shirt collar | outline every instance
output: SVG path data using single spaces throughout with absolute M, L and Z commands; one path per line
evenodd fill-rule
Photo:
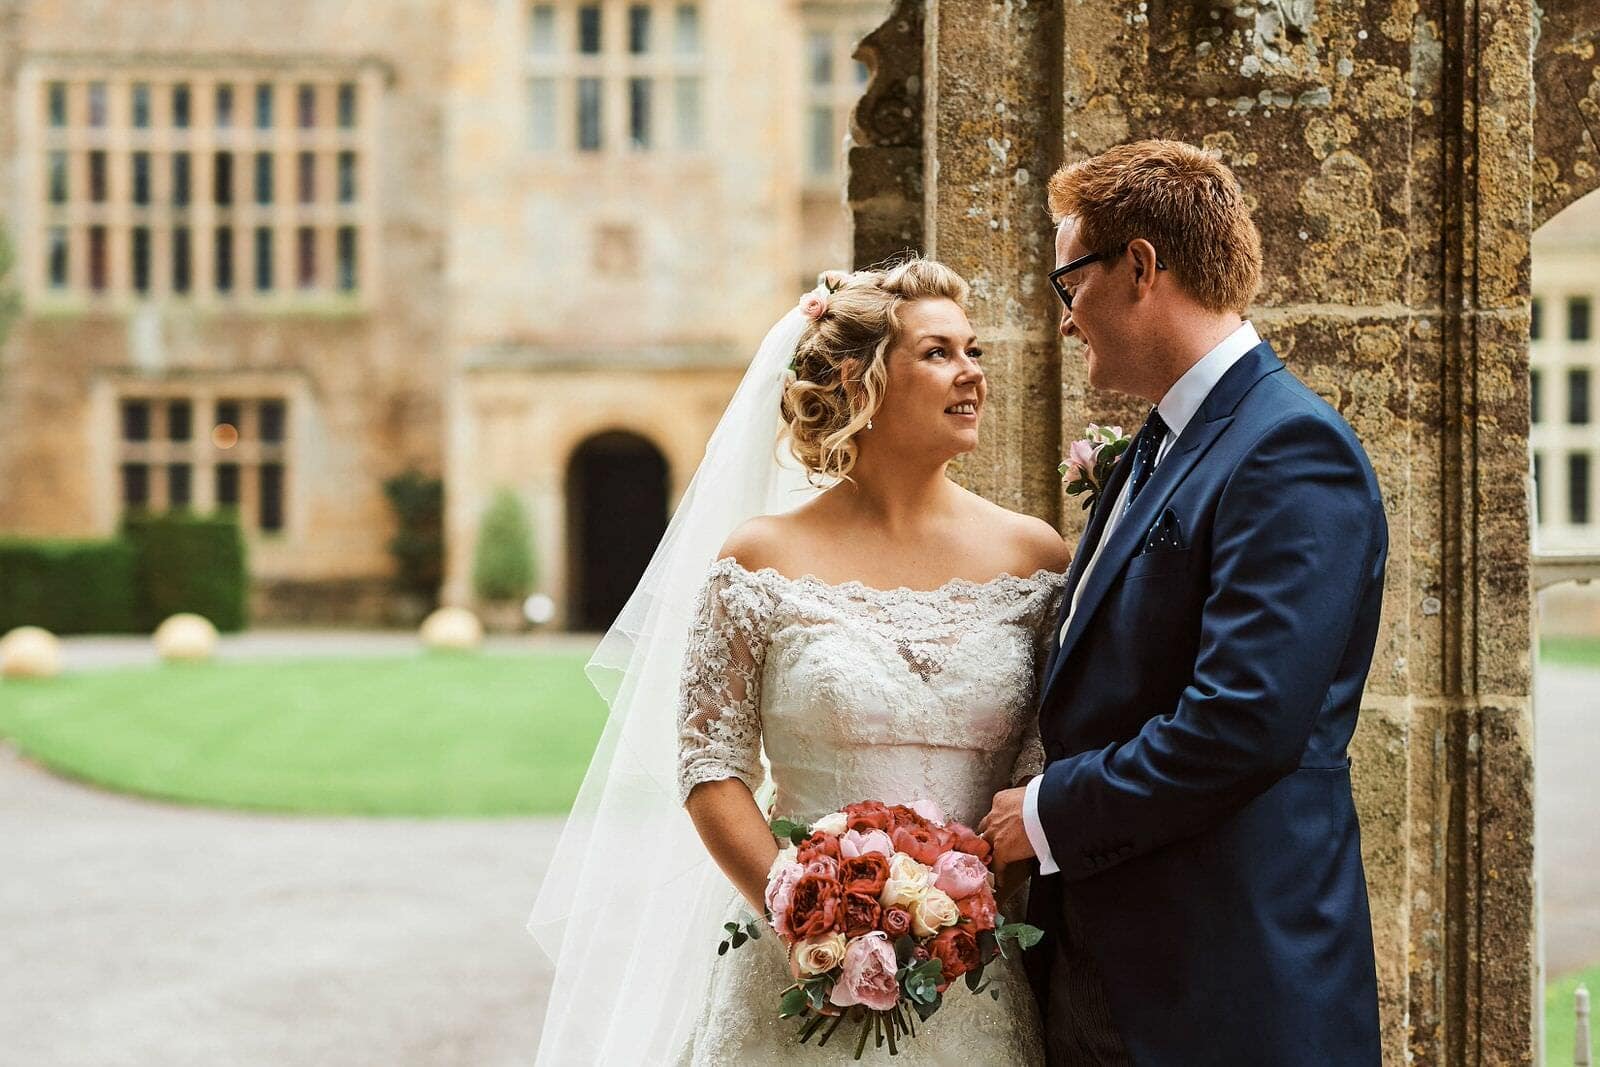
M 1245 321 L 1189 369 L 1164 395 L 1157 408 L 1174 439 L 1180 436 L 1218 382 L 1240 358 L 1262 342 L 1251 322 Z

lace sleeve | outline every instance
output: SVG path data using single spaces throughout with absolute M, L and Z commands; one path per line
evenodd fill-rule
M 737 777 L 756 793 L 765 778 L 761 762 L 760 698 L 761 678 L 766 648 L 769 605 L 762 591 L 733 568 L 718 563 L 701 595 L 686 647 L 678 705 L 679 760 L 678 783 L 680 804 L 699 783 Z
M 1052 587 L 1048 595 L 1042 598 L 1042 608 L 1034 621 L 1035 643 L 1035 689 L 1032 702 L 1036 705 L 1057 639 L 1055 629 L 1058 625 L 1065 580 L 1063 575 Z M 1010 778 L 1012 786 L 1023 784 L 1029 779 L 1043 772 L 1045 761 L 1045 755 L 1039 729 L 1039 720 L 1036 714 L 1029 717 Z

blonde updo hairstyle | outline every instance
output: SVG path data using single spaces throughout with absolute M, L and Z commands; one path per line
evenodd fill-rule
M 899 311 L 905 304 L 927 298 L 947 298 L 964 307 L 970 290 L 965 280 L 951 268 L 931 259 L 915 257 L 881 269 L 824 273 L 819 280 L 827 289 L 825 311 L 807 326 L 798 343 L 793 368 L 794 376 L 783 392 L 782 411 L 789 449 L 813 477 L 845 479 L 859 456 L 854 436 L 866 428 L 882 400 L 887 378 L 886 355 L 900 337 Z

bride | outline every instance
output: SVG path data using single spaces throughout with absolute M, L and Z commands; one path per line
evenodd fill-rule
M 951 459 L 975 449 L 988 386 L 964 305 L 967 283 L 941 263 L 916 258 L 889 269 L 830 275 L 770 332 L 710 442 L 704 461 L 637 592 L 596 654 L 590 670 L 612 701 L 611 717 L 546 878 L 529 927 L 557 964 L 538 1062 L 727 1064 L 843 1062 L 854 1049 L 799 1047 L 795 1022 L 778 1018 L 779 995 L 791 982 L 782 946 L 773 934 L 720 958 L 713 951 L 724 921 L 762 914 L 765 881 L 779 849 L 767 826 L 768 813 L 806 822 L 857 800 L 934 800 L 953 818 L 975 825 L 996 793 L 1041 769 L 1033 700 L 1068 560 L 1065 543 L 1048 524 L 1003 509 L 957 486 L 946 474 Z M 954 987 L 897 1062 L 959 1064 L 1043 1062 L 1039 1020 L 1017 960 L 991 966 L 999 1001 Z M 774 452 L 781 429 L 790 459 Z

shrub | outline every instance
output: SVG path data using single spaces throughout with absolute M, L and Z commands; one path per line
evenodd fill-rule
M 125 540 L 83 540 L 0 538 L 0 633 L 22 625 L 40 626 L 56 634 L 136 632 L 139 628 L 135 589 L 136 556 L 133 546 Z
M 519 497 L 510 489 L 499 490 L 481 522 L 474 561 L 473 584 L 478 597 L 490 601 L 513 600 L 527 595 L 533 590 L 536 580 L 535 566 L 531 546 L 531 533 L 526 513 Z
M 135 592 L 139 622 L 143 629 L 151 629 L 176 612 L 194 612 L 207 618 L 221 631 L 238 631 L 247 624 L 249 579 L 244 541 L 236 518 L 230 514 L 208 517 L 182 512 L 163 514 L 131 513 L 123 520 L 123 532 L 137 553 Z
M 396 564 L 396 584 L 401 592 L 419 598 L 430 608 L 436 604 L 443 577 L 443 483 L 439 478 L 427 476 L 413 469 L 383 481 L 383 490 L 395 515 L 397 532 L 389 542 L 388 549 Z

